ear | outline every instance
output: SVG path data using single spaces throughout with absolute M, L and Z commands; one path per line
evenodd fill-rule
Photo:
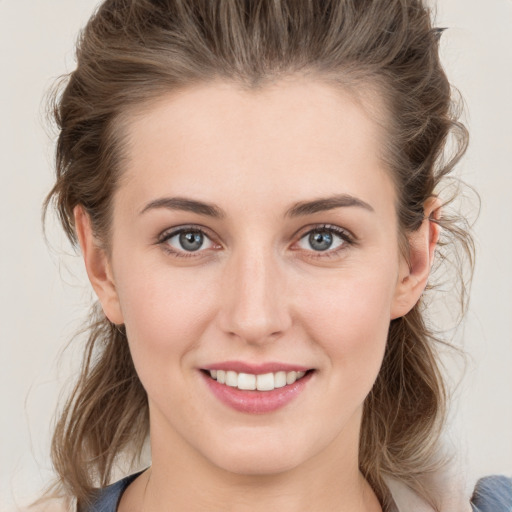
M 441 201 L 435 197 L 431 197 L 424 204 L 424 219 L 419 229 L 408 236 L 409 250 L 409 260 L 402 256 L 400 264 L 399 276 L 391 311 L 391 320 L 403 316 L 409 312 L 418 301 L 426 286 L 434 258 L 435 249 L 439 239 L 440 227 L 436 221 L 440 219 L 441 209 Z
M 89 216 L 84 210 L 81 205 L 74 207 L 74 212 L 75 226 L 83 257 L 86 269 L 89 279 L 107 317 L 113 324 L 123 324 L 124 322 L 117 292 L 108 255 L 98 242 L 93 233 Z

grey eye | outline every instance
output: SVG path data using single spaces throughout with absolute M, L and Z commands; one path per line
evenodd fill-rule
M 308 241 L 310 245 L 314 250 L 319 251 L 324 251 L 328 249 L 332 246 L 333 241 L 333 237 L 332 233 L 325 231 L 314 231 L 309 234 Z
M 186 231 L 179 234 L 179 242 L 182 248 L 187 251 L 196 251 L 200 249 L 203 244 L 204 239 L 204 235 L 200 232 L 190 232 L 192 231 L 186 232 Z
M 199 230 L 195 229 L 183 229 L 168 236 L 164 242 L 170 246 L 175 250 L 179 252 L 193 252 L 198 251 L 201 249 L 210 249 L 214 244 L 206 234 Z
M 339 228 L 329 227 L 331 228 L 320 228 L 314 229 L 302 236 L 298 243 L 301 249 L 317 252 L 323 252 L 336 249 L 348 243 L 347 236 L 342 232 L 338 233 Z

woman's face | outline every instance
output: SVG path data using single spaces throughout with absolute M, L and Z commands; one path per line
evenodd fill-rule
M 399 287 L 408 268 L 399 253 L 394 187 L 379 157 L 382 135 L 378 126 L 349 95 L 317 82 L 280 83 L 251 93 L 225 83 L 209 84 L 170 95 L 127 121 L 128 149 L 123 178 L 114 199 L 112 245 L 106 275 L 111 291 L 98 292 L 106 313 L 113 322 L 125 324 L 134 364 L 149 397 L 153 452 L 165 450 L 223 469 L 244 474 L 265 474 L 283 471 L 333 455 L 356 460 L 362 407 L 381 367 L 390 319 L 404 313 Z

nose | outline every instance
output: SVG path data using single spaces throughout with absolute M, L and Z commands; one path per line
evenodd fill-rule
M 233 257 L 226 267 L 221 293 L 222 297 L 222 305 L 220 313 L 220 319 L 221 329 L 231 337 L 239 339 L 250 345 L 261 345 L 278 338 L 291 326 L 292 321 L 289 309 L 290 299 L 286 284 L 286 278 L 282 263 L 272 251 L 257 250 L 252 252 L 248 250 Z

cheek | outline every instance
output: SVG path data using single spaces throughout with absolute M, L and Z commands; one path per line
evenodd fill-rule
M 125 269 L 120 269 L 118 293 L 133 358 L 138 370 L 143 371 L 142 365 L 152 363 L 152 370 L 156 370 L 164 360 L 166 366 L 179 364 L 201 337 L 202 328 L 208 320 L 211 309 L 210 301 L 212 296 L 204 280 L 198 278 L 197 273 L 178 271 L 169 267 L 161 268 L 157 273 L 154 268 L 137 268 L 126 263 Z
M 360 388 L 364 380 L 370 389 L 380 368 L 386 344 L 390 320 L 390 310 L 394 288 L 392 278 L 376 272 L 374 274 L 343 276 L 317 287 L 304 287 L 300 307 L 309 336 L 319 345 L 330 360 L 330 366 L 338 371 L 344 387 L 349 387 L 357 383 Z

